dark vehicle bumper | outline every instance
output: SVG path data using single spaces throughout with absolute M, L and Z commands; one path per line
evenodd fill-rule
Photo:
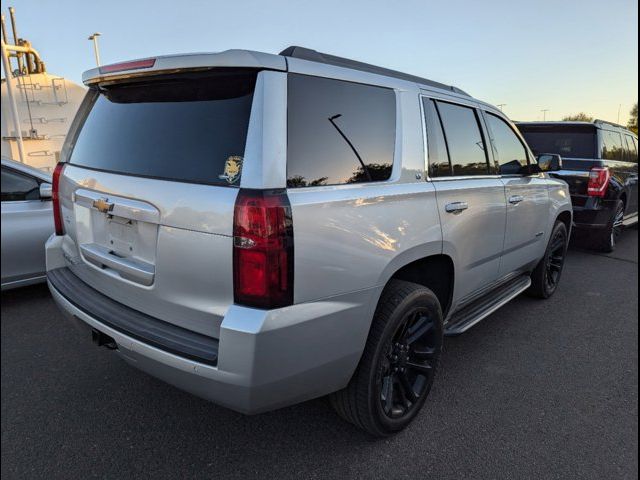
M 607 227 L 614 213 L 616 205 L 616 200 L 610 200 L 593 197 L 577 196 L 572 196 L 574 219 L 574 227 L 578 230 L 582 230 L 603 229 Z

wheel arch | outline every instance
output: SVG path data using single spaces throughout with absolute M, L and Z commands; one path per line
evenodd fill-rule
M 556 222 L 559 221 L 563 222 L 567 228 L 568 233 L 569 232 L 571 231 L 572 221 L 572 215 L 571 211 L 567 210 L 564 210 L 558 214 L 557 219 L 556 217 Z
M 418 284 L 430 289 L 436 296 L 440 303 L 445 318 L 451 306 L 453 297 L 455 275 L 455 271 L 453 259 L 445 254 L 439 253 L 416 258 L 405 262 L 400 265 L 396 265 L 393 271 L 389 272 L 384 282 L 384 286 L 380 293 L 380 297 L 382 292 L 388 283 L 393 280 L 402 280 Z

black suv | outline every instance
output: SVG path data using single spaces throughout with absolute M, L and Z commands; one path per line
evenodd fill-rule
M 638 139 L 636 134 L 619 125 L 600 120 L 592 122 L 521 122 L 517 125 L 535 154 L 550 153 L 561 155 L 564 169 L 553 174 L 569 183 L 574 212 L 575 232 L 585 238 L 592 248 L 607 252 L 614 251 L 618 237 L 625 226 L 637 223 L 638 219 Z

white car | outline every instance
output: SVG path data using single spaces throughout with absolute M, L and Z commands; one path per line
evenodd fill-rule
M 1 286 L 2 290 L 38 283 L 45 280 L 45 242 L 53 231 L 51 175 L 45 172 L 15 161 L 2 156 L 1 167 Z

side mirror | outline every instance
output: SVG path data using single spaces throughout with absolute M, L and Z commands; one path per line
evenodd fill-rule
M 557 171 L 562 170 L 563 166 L 561 156 L 556 154 L 542 154 L 537 157 L 537 162 L 539 167 L 542 172 L 553 172 Z
M 52 185 L 49 183 L 44 182 L 40 184 L 39 189 L 39 195 L 41 200 L 48 200 L 52 198 Z

